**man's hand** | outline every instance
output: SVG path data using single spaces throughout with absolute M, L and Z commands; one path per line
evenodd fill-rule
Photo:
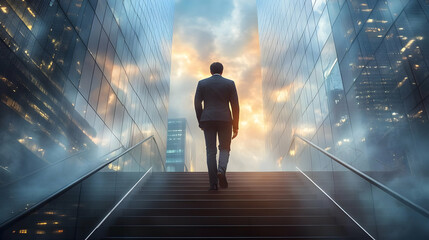
M 235 139 L 233 138 L 237 137 L 238 133 L 238 130 L 234 130 L 233 133 L 232 139 Z

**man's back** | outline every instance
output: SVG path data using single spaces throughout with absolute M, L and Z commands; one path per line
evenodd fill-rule
M 199 81 L 195 97 L 195 105 L 197 116 L 199 122 L 212 121 L 218 121 L 233 122 L 234 127 L 238 127 L 238 96 L 234 82 L 219 75 L 214 75 L 206 79 Z M 231 116 L 229 105 L 230 103 L 233 112 Z M 202 107 L 201 102 L 204 101 L 204 110 Z

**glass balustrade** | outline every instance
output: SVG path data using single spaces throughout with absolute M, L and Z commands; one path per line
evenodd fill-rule
M 2 231 L 0 239 L 85 239 L 88 235 L 140 179 L 151 171 L 164 171 L 164 167 L 158 147 L 153 137 L 151 137 L 129 149 L 111 157 L 110 163 L 102 165 L 97 169 L 63 190 L 60 194 L 57 194 L 42 205 L 37 208 L 29 214 L 22 217 L 10 224 Z
M 375 239 L 426 239 L 429 235 L 429 218 L 404 203 L 385 191 L 375 184 L 360 176 L 324 153 L 299 137 L 295 137 L 287 155 L 288 161 L 292 161 L 295 163 L 297 170 L 301 171 L 306 175 L 337 203 L 345 211 Z M 362 172 L 368 176 L 380 173 L 368 172 Z

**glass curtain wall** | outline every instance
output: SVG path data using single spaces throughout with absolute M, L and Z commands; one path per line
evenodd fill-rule
M 429 208 L 429 195 L 426 184 L 429 179 L 429 124 L 428 120 L 429 100 L 429 2 L 424 0 L 338 0 L 314 0 L 292 1 L 259 0 L 257 4 L 262 65 L 264 113 L 268 128 L 266 147 L 272 161 L 277 161 L 285 170 L 295 170 L 294 158 L 289 155 L 301 155 L 299 152 L 288 153 L 294 134 L 303 136 L 344 161 L 363 171 L 422 206 Z M 315 171 L 329 171 L 336 168 L 331 161 L 321 164 L 318 154 L 307 154 L 308 168 Z
M 47 194 L 56 191 L 56 187 L 49 187 L 49 182 L 64 185 L 61 181 L 79 176 L 105 160 L 102 156 L 118 148 L 126 149 L 149 136 L 154 135 L 165 163 L 170 66 L 174 5 L 174 0 L 149 0 L 145 1 L 131 0 L 118 1 L 112 0 L 68 0 L 64 1 L 46 0 L 28 1 L 0 0 L 0 153 L 0 189 L 5 200 L 12 201 L 23 194 L 30 195 L 34 189 Z M 20 182 L 42 171 L 45 180 L 33 179 L 34 184 L 25 188 L 18 188 Z M 14 211 L 2 203 L 2 217 Z M 33 200 L 26 202 L 30 205 L 38 200 Z

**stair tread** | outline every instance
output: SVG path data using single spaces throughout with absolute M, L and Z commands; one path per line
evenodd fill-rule
M 318 236 L 314 235 L 316 236 L 310 236 L 298 237 L 300 236 L 288 237 L 284 236 L 280 237 L 262 236 L 264 237 L 249 237 L 251 236 L 245 237 L 209 237 L 205 236 L 204 239 L 220 239 L 224 240 L 231 239 L 281 239 L 296 240 L 307 239 L 316 240 L 337 239 L 343 239 L 341 240 L 351 239 L 343 236 Z M 141 239 L 173 239 L 179 240 L 196 239 L 201 239 L 201 237 L 105 237 L 101 239 L 105 239 L 107 240 L 128 239 L 134 239 L 132 240 Z
M 175 225 L 179 224 L 192 225 L 232 225 L 255 224 L 260 223 L 274 225 L 289 225 L 293 224 L 298 225 L 327 224 L 327 223 L 336 224 L 334 218 L 330 216 L 272 216 L 263 215 L 259 216 L 123 216 L 116 219 L 115 225 Z
M 151 226 L 135 224 L 133 225 L 111 225 L 111 227 L 190 227 L 188 228 L 197 227 L 246 227 L 250 226 L 255 227 L 282 227 L 280 226 L 287 227 L 313 227 L 311 226 L 318 227 L 329 227 L 338 226 L 335 224 L 264 224 L 266 225 L 260 224 L 255 225 L 249 224 L 236 224 L 232 225 L 226 224 L 208 224 L 210 225 L 202 224 L 197 224 L 193 225 L 185 224 L 177 224 L 161 225 L 163 224 L 155 225 L 149 225 Z
M 242 237 L 236 236 L 238 237 L 213 237 L 205 236 L 204 239 L 220 239 L 224 240 L 231 239 L 278 239 L 299 240 L 306 239 L 317 240 L 336 239 L 340 239 L 345 240 L 350 238 L 340 235 L 342 236 L 319 236 L 316 235 L 312 236 L 295 236 L 291 237 L 285 236 L 276 237 L 274 236 L 252 237 L 253 236 Z M 195 237 L 189 236 L 187 237 L 105 237 L 101 239 L 105 239 L 107 240 L 126 239 L 131 239 L 135 240 L 142 239 L 174 239 L 178 240 L 197 239 L 201 239 L 201 237 Z
M 326 209 L 328 208 L 305 207 L 301 208 L 293 207 L 289 208 L 285 207 L 265 207 L 249 208 L 238 207 L 232 209 L 279 209 L 277 210 L 286 209 Z M 204 207 L 196 208 L 179 208 L 175 207 L 169 208 L 171 207 L 159 208 L 147 208 L 141 207 L 143 208 L 125 208 L 128 209 L 132 209 L 136 210 L 141 209 L 214 209 L 212 208 L 202 208 Z M 231 208 L 216 208 L 220 210 L 222 209 L 226 209 L 231 210 Z
M 151 236 L 179 236 L 183 237 L 192 236 L 198 236 L 202 237 L 207 236 L 223 236 L 227 237 L 244 236 L 304 236 L 313 235 L 311 231 L 317 231 L 319 235 L 342 235 L 342 229 L 335 225 L 312 225 L 308 226 L 302 225 L 297 225 L 293 226 L 287 225 L 186 225 L 166 226 L 162 225 L 154 226 L 148 226 L 135 225 L 131 226 L 111 226 L 109 231 L 111 235 L 120 235 L 124 232 L 132 236 L 139 236 L 143 234 Z M 192 228 L 192 232 L 188 230 Z
M 160 199 L 139 199 L 141 200 L 136 200 L 134 201 L 143 202 L 262 202 L 271 201 L 282 202 L 295 201 L 293 202 L 300 201 L 318 201 L 314 199 L 217 199 L 213 200 L 207 199 Z
M 227 172 L 229 188 L 213 192 L 208 192 L 208 172 L 178 173 L 161 172 L 163 173 L 153 173 L 143 186 L 135 191 L 127 206 L 123 207 L 121 213 L 109 227 L 108 236 L 101 239 L 195 239 L 199 238 L 216 239 L 349 239 L 343 229 L 330 214 L 329 208 L 325 207 L 314 187 L 298 172 Z

